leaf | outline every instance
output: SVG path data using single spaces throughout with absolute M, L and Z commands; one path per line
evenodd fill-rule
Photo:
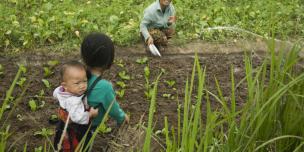
M 140 58 L 136 60 L 136 63 L 142 64 L 146 64 L 148 60 L 148 58 L 146 57 L 142 58 Z
M 27 68 L 22 64 L 20 65 L 19 66 L 20 70 L 21 68 L 22 73 L 26 73 L 27 72 Z
M 117 94 L 119 98 L 123 98 L 124 94 L 125 94 L 125 90 L 123 89 L 119 91 L 116 91 L 116 95 Z
M 47 77 L 53 74 L 53 73 L 49 67 L 43 67 L 44 71 L 44 77 Z
M 54 114 L 52 114 L 49 119 L 53 121 L 54 121 L 58 120 L 58 116 Z
M 51 86 L 48 80 L 44 79 L 42 79 L 42 81 L 46 88 L 50 88 Z
M 34 152 L 42 152 L 42 146 L 38 146 L 40 147 L 35 148 Z
M 21 77 L 20 79 L 16 84 L 20 86 L 22 88 L 23 87 L 25 82 L 26 82 L 27 79 L 25 77 Z
M 34 132 L 34 136 L 41 135 L 39 136 L 47 137 L 54 134 L 52 130 L 46 128 L 42 128 L 41 131 L 36 131 Z
M 31 110 L 32 111 L 36 111 L 37 109 L 37 105 L 35 100 L 31 99 L 28 104 L 29 104 L 29 106 Z
M 121 71 L 123 72 L 119 72 L 119 77 L 124 80 L 130 80 L 130 76 L 126 74 L 126 71 Z
M 98 132 L 101 133 L 108 133 L 112 131 L 112 129 L 111 128 L 106 126 L 105 124 L 101 124 L 98 128 Z
M 126 85 L 123 81 L 120 81 L 116 82 L 117 85 L 122 88 L 122 89 L 126 87 Z
M 150 75 L 150 71 L 148 66 L 145 66 L 144 71 L 146 79 L 147 77 L 148 79 Z
M 175 84 L 176 82 L 173 80 L 165 80 L 165 82 L 171 89 Z
M 59 64 L 59 61 L 57 60 L 50 60 L 52 61 L 48 61 L 47 64 L 50 68 L 52 68 Z

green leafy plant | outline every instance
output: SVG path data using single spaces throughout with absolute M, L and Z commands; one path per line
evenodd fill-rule
M 22 89 L 24 85 L 24 84 L 26 81 L 27 80 L 26 77 L 21 77 L 17 83 L 16 84 L 20 86 Z
M 130 80 L 130 76 L 128 75 L 127 75 L 126 71 L 122 71 L 118 73 L 119 77 L 123 80 Z
M 116 83 L 119 87 L 123 89 L 126 88 L 127 84 L 126 86 L 125 82 L 121 81 L 117 81 Z
M 48 120 L 50 124 L 56 124 L 59 120 L 58 116 L 56 114 L 52 114 L 49 118 L 49 120 Z
M 42 79 L 42 81 L 45 87 L 49 89 L 50 87 L 51 89 L 51 85 L 50 82 L 46 79 Z
M 175 99 L 174 95 L 167 93 L 165 93 L 161 95 L 165 98 L 171 99 Z
M 43 152 L 43 150 L 42 146 L 38 146 L 40 147 L 35 147 L 34 152 Z
M 100 134 L 106 133 L 110 133 L 112 130 L 112 128 L 108 127 L 104 124 L 101 124 L 98 128 L 98 133 L 102 133 Z
M 52 68 L 47 67 L 43 67 L 44 73 L 44 77 L 48 77 L 54 73 L 51 69 Z
M 116 94 L 117 94 L 119 98 L 123 98 L 123 97 L 125 94 L 125 89 L 120 89 L 122 90 L 116 90 Z
M 35 131 L 34 134 L 34 136 L 39 136 L 46 137 L 50 136 L 54 134 L 53 130 L 45 128 L 43 128 L 39 131 Z
M 28 104 L 31 110 L 32 111 L 36 111 L 38 107 L 36 101 L 34 99 L 30 99 L 32 100 L 29 100 Z
M 165 80 L 164 82 L 171 88 L 174 86 L 176 82 L 173 80 Z
M 145 82 L 145 92 L 144 92 L 146 97 L 148 98 L 146 99 L 150 99 L 152 96 L 152 94 L 151 85 L 149 81 L 150 77 L 150 71 L 149 66 L 145 66 L 144 70 Z
M 52 69 L 59 64 L 59 61 L 57 60 L 51 60 L 47 62 L 48 67 L 50 67 Z
M 146 57 L 142 57 L 144 58 L 140 58 L 136 60 L 136 63 L 141 64 L 146 64 L 148 62 L 148 58 Z
M 116 65 L 122 68 L 124 68 L 124 64 L 122 59 L 117 59 L 119 60 L 115 60 Z

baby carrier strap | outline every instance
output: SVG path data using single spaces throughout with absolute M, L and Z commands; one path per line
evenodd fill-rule
M 101 79 L 101 75 L 97 77 L 89 88 L 88 88 L 84 94 L 85 95 L 81 98 L 83 99 L 88 96 L 96 85 Z

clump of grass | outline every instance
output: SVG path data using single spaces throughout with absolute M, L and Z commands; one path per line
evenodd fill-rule
M 233 66 L 231 66 L 231 94 L 229 99 L 223 97 L 220 85 L 215 78 L 217 89 L 217 95 L 211 92 L 204 86 L 205 78 L 205 70 L 200 67 L 197 55 L 195 59 L 191 79 L 186 81 L 183 115 L 182 121 L 181 118 L 181 110 L 179 105 L 178 114 L 178 121 L 177 134 L 174 133 L 174 129 L 171 129 L 171 137 L 169 133 L 167 118 L 165 121 L 165 131 L 167 151 L 202 151 L 206 152 L 213 151 L 276 151 L 280 152 L 295 151 L 304 151 L 304 132 L 302 127 L 304 124 L 303 120 L 304 104 L 303 88 L 304 84 L 304 74 L 297 68 L 299 48 L 296 46 L 286 53 L 282 50 L 276 52 L 273 43 L 269 43 L 269 57 L 265 59 L 261 66 L 253 69 L 252 60 L 249 56 L 245 55 L 246 83 L 248 89 L 247 98 L 242 107 L 238 110 L 236 103 L 235 91 L 237 86 L 234 79 Z M 206 123 L 201 120 L 202 111 L 201 110 L 202 102 L 206 102 Z M 214 97 L 221 106 L 214 110 L 211 106 L 210 95 Z M 192 100 L 194 84 L 197 84 L 197 97 L 196 102 Z M 195 77 L 199 82 L 194 83 Z M 194 102 L 194 108 L 191 107 Z

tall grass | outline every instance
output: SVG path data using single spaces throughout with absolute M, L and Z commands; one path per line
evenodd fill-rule
M 269 42 L 269 55 L 264 60 L 260 67 L 253 68 L 251 56 L 244 55 L 246 76 L 244 82 L 247 86 L 247 98 L 241 107 L 237 107 L 236 93 L 237 85 L 235 83 L 233 66 L 231 66 L 231 92 L 230 99 L 224 99 L 220 85 L 215 77 L 217 89 L 217 94 L 211 92 L 205 86 L 205 69 L 201 69 L 197 55 L 195 59 L 191 79 L 186 81 L 185 88 L 185 96 L 183 106 L 183 116 L 178 108 L 178 119 L 177 134 L 174 133 L 174 129 L 169 130 L 167 119 L 165 119 L 165 132 L 167 151 L 202 151 L 206 152 L 213 151 L 241 151 L 245 152 L 250 151 L 274 151 L 279 152 L 304 151 L 304 114 L 304 88 L 304 74 L 297 65 L 299 60 L 299 47 L 295 46 L 288 52 L 281 50 L 275 51 L 274 42 Z M 211 106 L 210 96 L 214 97 L 215 101 L 220 103 L 220 107 L 215 108 Z M 202 102 L 205 102 L 206 113 L 202 113 Z M 197 94 L 193 93 L 193 88 L 197 88 Z M 206 117 L 206 122 L 203 122 L 201 116 Z M 176 137 L 177 135 L 177 140 L 170 140 Z M 180 123 L 180 117 L 184 117 Z M 192 97 L 196 95 L 196 100 Z M 195 105 L 193 109 L 191 105 Z

